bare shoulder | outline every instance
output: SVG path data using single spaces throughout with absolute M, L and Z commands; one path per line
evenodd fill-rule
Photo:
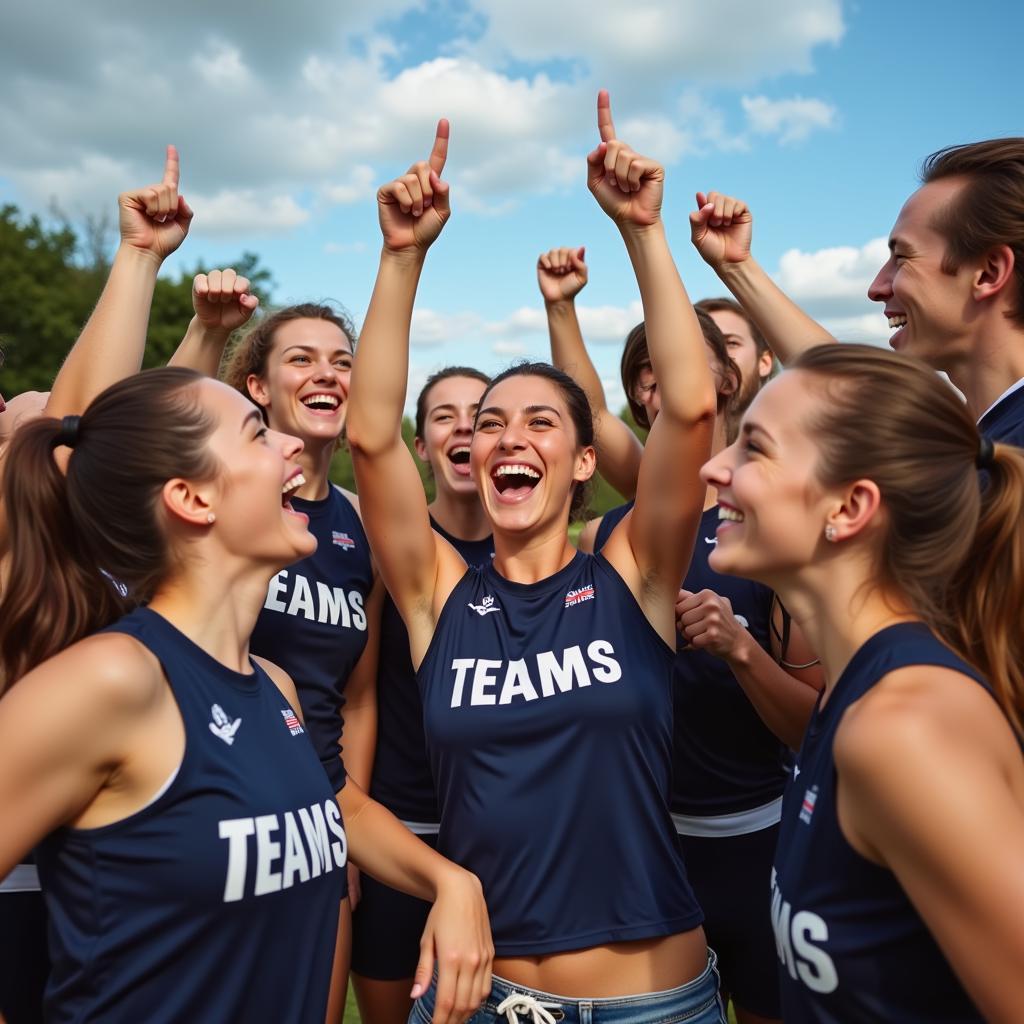
M 577 548 L 585 553 L 592 554 L 595 552 L 595 548 L 597 533 L 603 520 L 603 515 L 589 520 L 585 523 L 577 539 Z
M 337 485 L 331 485 L 346 498 L 361 518 L 361 510 L 359 500 L 357 494 Z
M 889 673 L 846 712 L 836 735 L 834 751 L 839 774 L 852 774 L 865 782 L 887 787 L 894 772 L 908 778 L 922 768 L 946 773 L 951 763 L 971 762 L 979 770 L 985 764 L 1002 772 L 1023 770 L 1020 748 L 1008 721 L 991 693 L 973 679 L 953 669 L 936 666 L 911 666 Z
M 302 719 L 303 717 L 297 692 L 294 682 L 289 674 L 276 664 L 264 658 L 255 655 L 251 655 L 253 661 L 264 670 L 281 693 L 287 699 L 298 716 Z

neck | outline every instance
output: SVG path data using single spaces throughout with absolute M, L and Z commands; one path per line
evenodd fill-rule
M 827 700 L 851 658 L 868 639 L 883 628 L 896 623 L 920 619 L 899 596 L 883 591 L 874 581 L 876 575 L 866 559 L 858 559 L 852 552 L 849 556 L 828 558 L 800 574 L 800 578 L 779 582 L 776 589 L 783 603 L 820 659 L 826 680 L 823 701 Z
M 492 528 L 475 489 L 471 493 L 463 494 L 453 493 L 438 486 L 435 499 L 429 506 L 429 510 L 435 521 L 450 535 L 460 540 L 469 541 L 483 540 L 491 535 Z
M 987 317 L 973 330 L 963 357 L 948 368 L 948 375 L 955 386 L 963 393 L 969 410 L 976 419 L 981 417 L 1003 393 L 1024 377 L 1024 331 L 1005 318 L 1002 310 L 998 310 L 995 317 Z
M 306 482 L 294 492 L 297 497 L 308 500 L 319 500 L 328 497 L 330 484 L 329 475 L 330 467 L 336 444 L 334 440 L 307 444 L 297 459 Z
M 575 557 L 576 549 L 569 540 L 565 524 L 556 523 L 541 533 L 525 538 L 515 534 L 504 534 L 494 531 L 495 555 L 493 563 L 497 571 L 507 579 L 517 583 L 528 584 L 539 582 L 553 575 L 568 564 Z
M 271 570 L 266 567 L 247 566 L 238 572 L 225 572 L 223 568 L 228 559 L 219 553 L 214 557 L 199 556 L 192 564 L 202 567 L 196 571 L 186 571 L 161 585 L 149 605 L 213 658 L 234 671 L 248 673 L 249 641 L 265 598 Z

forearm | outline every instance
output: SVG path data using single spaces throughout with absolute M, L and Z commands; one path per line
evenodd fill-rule
M 367 796 L 359 787 L 350 781 L 339 794 L 351 859 L 358 867 L 384 884 L 418 898 L 433 902 L 446 880 L 462 870 L 434 851 L 414 835 L 387 809 Z
M 707 419 L 716 410 L 714 387 L 705 351 L 705 344 L 700 326 L 669 250 L 663 224 L 659 222 L 651 227 L 623 229 L 623 236 L 641 294 L 648 351 L 661 395 L 661 415 L 689 423 Z
M 107 282 L 93 312 L 55 379 L 46 408 L 47 415 L 81 414 L 93 399 L 108 386 L 138 371 L 142 364 L 152 299 L 160 263 L 156 256 L 122 245 L 115 257 Z
M 813 687 L 795 678 L 779 665 L 749 634 L 745 634 L 732 653 L 724 658 L 753 706 L 767 727 L 791 749 L 798 750 L 818 697 L 818 691 Z
M 414 302 L 423 263 L 423 254 L 393 253 L 385 249 L 382 254 L 377 278 L 355 356 L 346 426 L 349 445 L 366 453 L 392 447 L 400 434 L 408 375 L 410 326 Z
M 787 365 L 805 350 L 819 344 L 832 342 L 836 340 L 827 330 L 809 316 L 786 295 L 756 261 L 751 257 L 741 262 L 715 268 L 721 280 L 760 329 L 773 352 L 783 364 Z
M 208 329 L 197 317 L 193 317 L 181 342 L 168 362 L 167 366 L 181 366 L 193 369 L 209 377 L 217 378 L 225 347 L 231 332 Z

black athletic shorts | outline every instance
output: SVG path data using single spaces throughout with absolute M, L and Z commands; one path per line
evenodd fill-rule
M 779 828 L 777 824 L 761 831 L 735 837 L 709 838 L 680 835 L 689 881 L 705 914 L 704 928 L 709 946 L 716 951 L 722 990 L 730 995 L 737 1006 L 757 1015 L 772 1018 L 781 1018 L 777 954 L 770 913 L 770 878 Z
M 399 980 L 413 978 L 420 953 L 419 942 L 432 905 L 428 902 L 414 898 L 384 885 L 366 874 L 361 874 L 361 898 L 353 914 L 353 927 L 351 971 L 364 977 L 376 980 Z M 436 849 L 437 835 L 420 835 L 421 840 Z
M 47 949 L 47 917 L 42 894 L 38 891 L 20 892 L 0 891 L 0 1010 L 8 1024 L 43 1024 L 42 1006 L 44 990 L 49 970 L 49 961 Z

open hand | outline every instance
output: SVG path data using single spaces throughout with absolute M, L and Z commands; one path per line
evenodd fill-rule
M 691 240 L 703 259 L 715 270 L 727 265 L 742 263 L 750 257 L 752 230 L 752 216 L 746 204 L 741 200 L 716 192 L 707 193 L 697 192 L 696 196 L 697 210 L 690 213 Z
M 539 257 L 537 265 L 538 286 L 546 303 L 552 303 L 572 300 L 586 286 L 588 279 L 588 271 L 584 260 L 585 248 L 560 247 L 552 249 Z
M 192 293 L 193 306 L 198 319 L 208 331 L 229 333 L 244 325 L 250 318 L 259 304 L 259 299 L 250 292 L 250 283 L 247 278 L 238 275 L 232 268 L 197 274 L 194 279 Z
M 440 890 L 427 920 L 420 945 L 420 955 L 411 996 L 416 999 L 429 987 L 435 962 L 437 967 L 437 979 L 433 1024 L 461 1024 L 476 1012 L 491 990 L 491 968 L 494 952 L 487 910 L 481 885 L 474 874 L 459 868 Z
M 385 248 L 392 251 L 416 250 L 422 253 L 436 240 L 450 215 L 449 196 L 449 185 L 440 178 L 446 162 L 449 136 L 449 123 L 445 118 L 438 122 L 433 149 L 427 161 L 420 161 L 412 165 L 407 173 L 379 189 L 377 195 L 379 220 Z
M 119 227 L 122 244 L 150 254 L 161 261 L 176 250 L 187 235 L 193 212 L 178 191 L 180 172 L 178 152 L 175 146 L 168 144 L 163 180 L 159 183 L 119 195 Z
M 665 169 L 660 164 L 636 153 L 616 138 L 608 92 L 602 89 L 598 95 L 598 126 L 601 142 L 588 156 L 588 186 L 603 210 L 620 226 L 648 227 L 660 221 Z

